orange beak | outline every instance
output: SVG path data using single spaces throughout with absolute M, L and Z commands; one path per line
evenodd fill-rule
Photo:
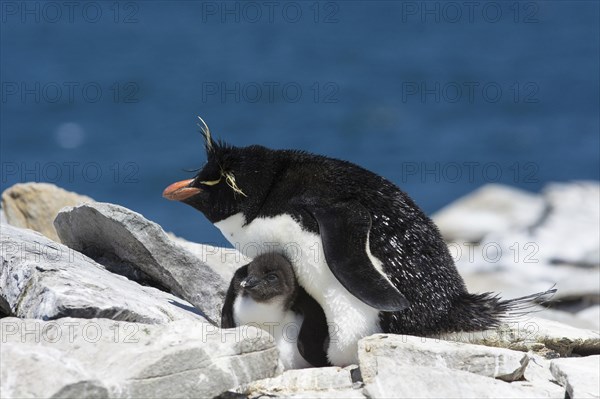
M 163 192 L 163 197 L 170 200 L 175 200 L 179 201 L 184 200 L 194 195 L 198 194 L 201 190 L 195 187 L 188 187 L 193 182 L 193 178 L 188 180 L 180 181 L 172 184 L 167 187 Z

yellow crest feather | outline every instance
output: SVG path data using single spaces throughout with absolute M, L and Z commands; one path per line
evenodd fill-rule
M 200 127 L 201 131 L 205 138 L 206 142 L 206 146 L 209 151 L 213 151 L 213 141 L 212 139 L 210 130 L 208 126 L 204 120 L 199 116 L 197 116 L 201 123 L 197 125 Z
M 235 180 L 235 176 L 230 172 L 225 172 L 224 175 L 225 175 L 227 184 L 233 189 L 233 191 L 247 197 L 247 196 L 237 185 Z

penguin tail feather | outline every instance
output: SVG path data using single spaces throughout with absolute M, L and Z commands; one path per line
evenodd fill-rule
M 456 321 L 460 320 L 457 324 L 458 329 L 465 331 L 482 330 L 497 327 L 502 323 L 513 322 L 517 321 L 522 317 L 540 311 L 539 305 L 543 305 L 551 299 L 557 290 L 553 286 L 545 291 L 525 296 L 507 300 L 502 300 L 498 294 L 489 292 L 478 294 L 466 293 L 460 296 L 455 304 L 454 310 L 455 314 L 452 318 Z

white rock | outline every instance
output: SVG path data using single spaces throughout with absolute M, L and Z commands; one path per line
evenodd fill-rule
M 83 365 L 76 359 L 65 359 L 64 353 L 60 350 L 51 346 L 31 345 L 23 345 L 5 340 L 6 336 L 5 329 L 10 328 L 10 319 L 1 319 L 0 325 L 3 329 L 2 334 L 3 342 L 0 348 L 0 375 L 2 382 L 0 386 L 0 397 L 5 398 L 30 398 L 49 397 L 67 387 L 93 378 L 90 373 L 86 372 Z
M 281 396 L 282 397 L 293 399 L 311 399 L 315 398 L 324 399 L 366 399 L 362 389 L 337 389 L 330 391 L 302 391 L 304 392 L 286 394 Z
M 565 303 L 561 300 L 577 299 L 584 302 L 589 301 L 594 301 L 600 291 L 600 270 L 589 270 L 564 266 L 552 266 L 547 265 L 530 268 L 526 271 L 517 269 L 511 270 L 478 271 L 460 272 L 469 292 L 477 293 L 486 292 L 494 292 L 499 293 L 502 299 L 516 298 L 547 290 L 553 286 L 558 290 L 555 294 L 547 298 L 548 302 Z M 557 309 L 547 308 L 547 304 L 532 306 L 529 310 L 532 316 L 560 322 L 575 327 L 585 329 L 598 329 L 597 323 L 592 322 L 590 317 L 582 317 L 571 312 Z M 522 265 L 524 270 L 528 265 Z
M 516 256 L 514 263 L 536 263 L 577 265 L 591 267 L 599 267 L 600 259 L 600 184 L 591 182 L 553 183 L 545 188 L 542 196 L 538 196 L 500 185 L 488 185 L 451 204 L 434 215 L 433 218 L 447 241 L 452 241 L 452 246 L 474 242 L 478 242 L 492 250 L 487 258 L 495 258 L 493 246 L 499 246 L 505 256 L 502 260 L 506 263 Z M 504 265 L 495 261 L 487 261 L 488 268 L 496 268 Z
M 574 314 L 569 312 L 541 307 L 537 307 L 531 310 L 535 315 L 535 317 L 556 321 L 574 327 L 583 329 L 596 330 L 598 329 L 598 325 L 584 315 L 584 317 L 579 316 L 580 313 Z M 596 312 L 596 316 L 600 318 L 600 313 Z
M 487 184 L 464 197 L 460 198 L 436 213 L 432 217 L 446 241 L 473 242 L 478 242 L 487 234 L 491 232 L 504 232 L 533 225 L 542 217 L 545 207 L 544 200 L 539 196 L 514 188 L 497 184 Z
M 500 261 L 496 263 L 489 262 L 481 258 L 476 262 L 461 261 L 457 262 L 457 266 L 470 292 L 485 292 L 489 291 L 498 292 L 506 299 L 524 296 L 537 292 L 542 292 L 554 286 L 558 290 L 552 299 L 554 301 L 579 299 L 585 301 L 597 301 L 600 290 L 600 268 L 586 268 L 561 265 L 551 265 L 541 261 L 537 263 L 513 262 L 512 258 L 513 254 L 506 251 Z
M 372 381 L 365 386 L 365 393 L 367 397 L 374 398 L 529 398 L 536 398 L 543 397 L 537 390 L 490 378 L 464 371 L 441 368 L 417 366 L 407 366 L 399 367 L 390 358 L 382 358 L 379 363 L 378 374 Z
M 502 348 L 497 348 L 404 335 L 384 334 L 376 334 L 359 341 L 359 364 L 363 380 L 366 384 L 372 382 L 379 372 L 379 365 L 383 358 L 388 366 L 392 364 L 396 367 L 404 367 L 419 366 L 460 370 L 508 381 L 518 380 L 522 377 L 529 360 L 527 354 Z
M 66 318 L 48 322 L 4 317 L 0 322 L 2 341 L 0 361 L 2 382 L 0 394 L 3 398 L 55 397 L 93 397 L 90 393 L 101 393 L 100 397 L 130 398 L 201 397 L 212 397 L 237 386 L 254 380 L 272 377 L 281 372 L 277 350 L 270 336 L 250 327 L 243 333 L 239 330 L 229 330 L 226 335 L 208 323 L 185 320 L 162 325 L 149 325 L 113 321 L 105 319 L 78 319 Z
M 103 317 L 117 320 L 134 321 L 146 323 L 163 323 L 180 319 L 205 320 L 189 303 L 179 298 L 151 287 L 144 287 L 121 276 L 110 273 L 102 266 L 85 256 L 36 232 L 2 224 L 0 256 L 0 296 L 10 309 L 10 314 L 24 318 L 53 319 L 66 316 L 86 318 Z
M 0 209 L 0 224 L 8 224 L 6 216 L 4 211 L 1 207 Z
M 558 291 L 554 297 L 554 301 L 567 300 L 571 302 L 598 303 L 600 288 L 600 199 L 600 185 L 596 182 L 575 182 L 548 185 L 539 199 L 546 204 L 545 210 L 535 223 L 516 224 L 509 228 L 501 223 L 497 229 L 493 225 L 476 246 L 464 238 L 448 244 L 456 264 L 470 291 L 475 292 L 493 291 L 502 293 L 503 298 L 517 297 L 546 290 L 555 284 Z M 461 224 L 456 219 L 457 229 Z
M 104 203 L 90 203 L 71 208 L 63 208 L 56 217 L 55 226 L 61 241 L 70 247 L 87 255 L 104 264 L 112 271 L 122 273 L 137 281 L 141 276 L 143 282 L 158 283 L 175 294 L 191 303 L 210 320 L 220 326 L 220 316 L 224 298 L 229 282 L 224 280 L 201 260 L 182 247 L 173 243 L 160 226 L 146 219 L 140 214 L 120 206 Z
M 500 261 L 488 261 L 488 267 L 512 267 L 532 268 L 538 265 L 554 265 L 561 264 L 585 267 L 587 269 L 597 269 L 600 265 L 600 211 L 598 207 L 600 200 L 600 184 L 593 182 L 578 182 L 566 184 L 551 184 L 544 191 L 544 197 L 547 201 L 549 210 L 539 223 L 526 229 L 516 229 L 508 232 L 501 230 L 492 231 L 482 240 L 481 244 L 490 247 L 491 258 L 495 257 L 494 247 L 500 247 L 502 254 L 510 256 L 503 256 Z
M 527 317 L 518 322 L 501 324 L 500 328 L 476 332 L 463 332 L 442 334 L 441 338 L 452 341 L 464 342 L 523 351 L 533 350 L 544 354 L 566 356 L 573 354 L 585 355 L 600 352 L 600 332 L 596 331 L 576 328 L 558 322 L 535 317 Z
M 594 326 L 595 329 L 600 329 L 600 305 L 595 305 L 587 308 L 578 312 L 577 315 L 578 318 L 585 320 Z
M 311 397 L 323 397 L 317 392 L 346 391 L 353 391 L 353 382 L 351 377 L 350 370 L 337 367 L 325 367 L 323 368 L 311 368 L 295 370 L 289 370 L 276 377 L 252 382 L 239 390 L 241 392 L 252 397 L 259 396 L 276 396 L 289 397 L 291 396 L 300 397 L 304 395 L 316 395 Z
M 600 355 L 577 358 L 573 358 L 555 359 L 551 361 L 550 368 L 553 375 L 566 389 L 571 399 L 590 398 L 600 398 Z
M 233 248 L 227 248 L 191 242 L 176 236 L 171 233 L 167 233 L 170 239 L 194 255 L 204 263 L 213 269 L 216 273 L 220 275 L 223 280 L 227 282 L 231 281 L 236 270 L 245 265 L 251 262 L 251 259 L 245 256 L 240 252 Z
M 550 371 L 550 361 L 538 355 L 529 352 L 530 361 L 525 371 L 524 379 L 522 380 L 511 382 L 511 385 L 522 387 L 540 393 L 535 397 L 546 397 L 564 399 L 566 390 L 559 384 L 555 380 Z
M 586 182 L 564 183 L 554 183 L 547 186 L 544 191 L 544 196 L 547 200 L 552 210 L 546 219 L 534 232 L 534 236 L 540 247 L 541 255 L 550 258 L 553 262 L 570 263 L 596 266 L 600 265 L 600 186 L 598 182 L 590 181 Z

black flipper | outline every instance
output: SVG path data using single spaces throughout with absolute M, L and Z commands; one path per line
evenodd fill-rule
M 233 305 L 238 293 L 239 288 L 241 281 L 247 277 L 248 273 L 248 264 L 239 268 L 235 273 L 230 283 L 225 299 L 221 314 L 221 328 L 232 328 L 236 327 L 233 314 Z
M 309 206 L 305 206 L 306 210 L 311 213 L 318 223 L 323 249 L 328 266 L 341 284 L 352 294 L 366 304 L 382 311 L 399 311 L 407 308 L 410 304 L 403 294 L 383 276 L 376 269 L 367 255 L 366 248 L 368 236 L 371 226 L 371 217 L 369 211 L 358 202 L 350 201 L 327 207 L 320 206 L 311 200 Z
M 305 360 L 315 367 L 321 367 L 330 366 L 326 353 L 329 335 L 326 317 L 324 312 L 318 303 L 300 286 L 298 286 L 297 296 L 292 307 L 292 311 L 303 314 L 303 321 L 299 332 L 297 346 L 300 353 Z

